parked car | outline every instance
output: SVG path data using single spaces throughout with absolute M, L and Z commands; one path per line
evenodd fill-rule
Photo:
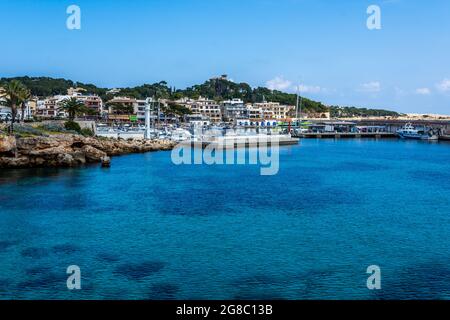
M 6 122 L 10 121 L 12 116 L 10 112 L 2 112 L 4 111 L 0 112 L 0 122 Z

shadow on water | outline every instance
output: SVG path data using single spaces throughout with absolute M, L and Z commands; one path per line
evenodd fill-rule
M 147 262 L 135 263 L 127 263 L 120 265 L 115 269 L 114 273 L 125 277 L 131 280 L 141 280 L 154 274 L 160 272 L 164 268 L 166 264 L 162 262 L 158 261 L 145 261 Z
M 22 257 L 36 259 L 40 259 L 49 256 L 50 253 L 48 249 L 44 248 L 32 247 L 24 249 L 21 252 Z
M 10 210 L 23 210 L 38 211 L 45 212 L 50 208 L 53 210 L 79 210 L 91 208 L 94 204 L 92 195 L 84 191 L 90 182 L 88 176 L 96 172 L 85 168 L 68 168 L 64 169 L 52 168 L 36 168 L 34 169 L 12 170 L 1 171 L 0 176 L 0 200 L 3 207 Z M 32 192 L 24 192 L 23 189 L 31 188 Z M 16 195 L 20 193 L 21 195 L 20 202 Z M 51 198 L 46 196 L 51 194 Z
M 157 284 L 153 284 L 150 288 L 150 291 L 147 297 L 147 300 L 176 300 L 177 298 L 177 294 L 180 290 L 179 286 L 169 283 L 161 283 Z
M 323 183 L 323 170 L 295 169 L 289 169 L 275 176 L 263 176 L 251 174 L 238 166 L 236 173 L 231 170 L 226 174 L 226 178 L 216 181 L 214 174 L 203 173 L 204 177 L 197 179 L 193 184 L 192 177 L 176 176 L 170 173 L 164 177 L 160 177 L 160 184 L 166 186 L 165 188 L 155 187 L 151 190 L 147 190 L 153 201 L 144 205 L 151 206 L 153 210 L 164 215 L 197 216 L 205 216 L 225 214 L 240 214 L 249 209 L 259 211 L 273 210 L 273 208 L 283 208 L 283 212 L 287 214 L 307 214 L 324 212 L 324 208 L 340 205 L 357 205 L 364 202 L 364 195 L 354 192 L 348 188 L 333 185 L 329 186 Z M 368 171 L 383 170 L 376 166 L 362 166 Z M 226 187 L 217 186 L 220 184 L 226 185 Z M 174 201 L 166 201 L 170 198 Z M 273 190 L 277 191 L 275 196 Z M 316 205 L 320 202 L 320 207 Z
M 47 271 L 39 274 L 35 274 L 28 279 L 19 283 L 16 288 L 20 291 L 29 291 L 49 289 L 54 289 L 65 290 L 67 289 L 66 284 L 67 279 L 65 274 L 60 272 L 58 273 L 51 271 Z
M 384 275 L 382 278 L 382 289 L 378 291 L 373 291 L 371 299 L 394 300 L 412 300 L 416 299 L 429 300 L 441 300 L 450 298 L 450 268 L 446 262 L 434 262 L 408 267 L 399 273 L 392 275 Z
M 293 277 L 291 276 L 272 275 L 260 274 L 255 274 L 240 278 L 230 284 L 237 289 L 237 294 L 232 298 L 238 300 L 281 300 L 286 299 L 284 289 L 292 283 L 293 283 Z
M 116 254 L 110 253 L 100 253 L 96 255 L 97 260 L 109 263 L 117 262 L 120 261 L 120 256 Z
M 299 273 L 290 273 L 273 275 L 261 274 L 250 275 L 241 278 L 231 283 L 232 286 L 238 289 L 238 293 L 234 297 L 234 299 L 240 299 L 257 300 L 266 299 L 270 300 L 287 299 L 303 299 L 307 300 L 316 299 L 335 299 L 339 298 L 354 299 L 364 299 L 368 293 L 365 287 L 365 282 L 366 278 L 364 273 L 357 274 L 350 270 L 346 270 L 342 268 L 336 269 L 326 269 L 310 270 Z
M 6 240 L 4 241 L 0 241 L 0 252 L 4 251 L 19 244 L 19 242 L 17 241 L 12 241 Z
M 0 279 L 0 298 L 2 298 L 2 295 L 7 294 L 12 291 L 13 287 L 12 282 L 10 279 Z
M 450 189 L 450 173 L 441 171 L 427 170 L 412 170 L 408 172 L 409 176 L 414 180 L 416 180 L 421 181 L 425 183 L 430 184 L 435 187 L 437 186 Z
M 56 254 L 64 254 L 68 255 L 76 253 L 81 251 L 81 248 L 75 245 L 71 244 L 63 244 L 59 245 L 56 245 L 52 247 L 52 252 Z
M 70 174 L 77 169 L 46 168 L 32 168 L 28 169 L 8 169 L 0 171 L 0 185 L 5 184 L 31 185 L 36 184 L 48 183 L 65 175 Z

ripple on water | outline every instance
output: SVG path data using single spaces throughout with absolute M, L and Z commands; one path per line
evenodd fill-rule
M 2 293 L 7 293 L 11 291 L 12 283 L 12 281 L 8 279 L 0 279 L 0 298 Z
M 160 284 L 155 284 L 151 286 L 149 295 L 148 296 L 148 300 L 175 300 L 177 295 L 177 294 L 180 290 L 179 286 L 176 285 L 171 283 L 158 283 Z
M 377 163 L 377 164 L 365 162 L 351 161 L 344 161 L 346 162 L 341 162 L 336 164 L 331 167 L 332 170 L 339 171 L 363 172 L 380 171 L 386 170 L 390 169 L 390 166 L 389 166 L 384 163 Z
M 20 242 L 16 241 L 11 241 L 8 240 L 4 241 L 0 241 L 0 251 L 3 251 L 9 249 L 11 247 L 15 246 Z
M 450 299 L 450 267 L 444 262 L 436 262 L 434 263 L 421 264 L 416 266 L 412 266 L 401 271 L 392 276 L 384 276 L 382 280 L 382 290 L 373 293 L 373 299 L 399 300 L 397 299 L 406 300 L 416 299 L 433 300 Z
M 98 260 L 110 263 L 116 262 L 120 261 L 120 256 L 116 254 L 108 253 L 100 253 L 96 255 L 97 260 Z
M 36 259 L 41 259 L 39 258 L 47 257 L 49 254 L 48 250 L 44 248 L 31 247 L 29 248 L 24 249 L 21 251 L 21 255 L 24 257 Z
M 242 300 L 281 300 L 285 299 L 285 289 L 293 283 L 294 279 L 292 275 L 276 275 L 258 274 L 248 275 L 249 276 L 242 277 L 235 281 L 231 282 L 231 285 L 239 291 L 234 295 L 233 299 Z
M 51 273 L 51 268 L 49 267 L 43 266 L 40 266 L 31 268 L 25 270 L 25 273 L 29 276 L 40 276 L 44 274 L 48 274 Z
M 414 180 L 418 180 L 423 182 L 428 183 L 434 186 L 438 186 L 446 188 L 446 189 L 450 189 L 450 173 L 444 171 L 424 170 L 412 170 L 410 171 L 409 172 L 409 176 Z
M 52 247 L 52 251 L 57 254 L 68 254 L 68 255 L 76 253 L 82 250 L 81 249 L 81 248 L 75 245 L 71 244 L 62 244 L 60 245 L 56 245 Z
M 30 278 L 30 279 L 21 282 L 17 285 L 17 289 L 21 291 L 34 290 L 50 289 L 51 288 L 67 289 L 66 284 L 66 274 L 61 272 L 62 273 L 57 273 L 50 271 Z
M 120 265 L 115 269 L 114 273 L 128 278 L 132 280 L 140 280 L 147 277 L 159 272 L 164 268 L 166 264 L 162 262 L 158 261 L 146 261 L 148 262 L 134 263 L 127 263 Z

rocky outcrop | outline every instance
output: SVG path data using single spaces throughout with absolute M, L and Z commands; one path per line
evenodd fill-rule
M 100 162 L 102 158 L 106 157 L 107 155 L 105 152 L 95 148 L 90 145 L 84 145 L 81 149 L 83 152 L 87 161 L 90 162 Z
M 105 160 L 107 164 L 111 163 L 109 157 L 112 156 L 134 153 L 139 153 L 162 150 L 172 150 L 176 143 L 169 141 L 144 140 L 138 141 L 130 141 L 99 138 L 85 137 L 78 135 L 62 134 L 48 137 L 43 137 L 39 136 L 35 137 L 17 138 L 9 136 L 0 136 L 0 168 L 54 167 L 72 167 L 82 165 L 86 163 L 99 163 Z
M 0 135 L 0 157 L 5 156 L 15 157 L 16 153 L 16 141 L 14 137 L 8 136 L 4 136 Z

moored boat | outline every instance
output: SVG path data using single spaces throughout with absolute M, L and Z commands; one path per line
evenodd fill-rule
M 403 127 L 401 129 L 397 130 L 397 134 L 400 138 L 405 139 L 426 140 L 438 140 L 439 138 L 438 134 L 431 128 L 421 127 L 417 127 L 413 126 L 410 122 Z

